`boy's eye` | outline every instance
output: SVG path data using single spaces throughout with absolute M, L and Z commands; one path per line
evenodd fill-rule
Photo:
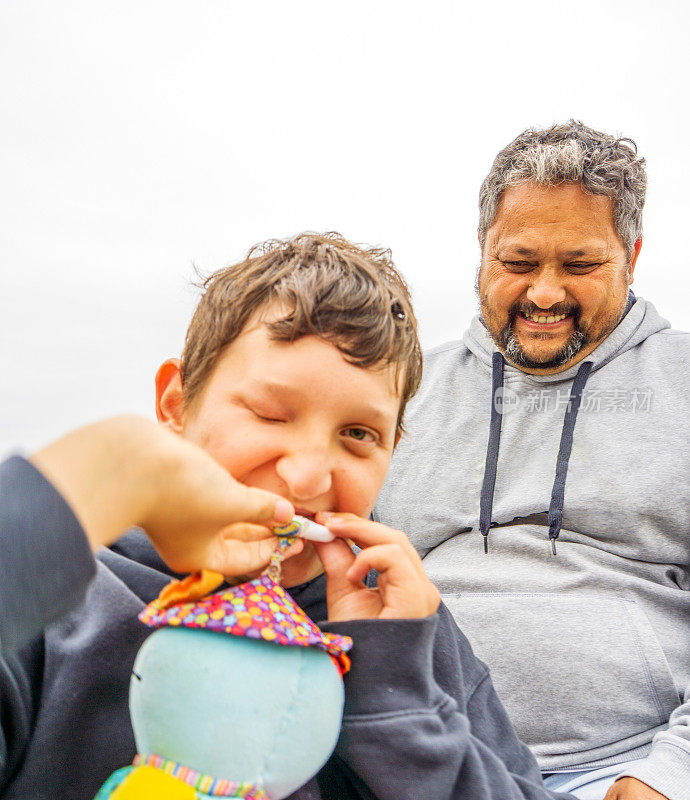
M 366 443 L 375 441 L 374 435 L 369 431 L 365 429 L 357 427 L 352 427 L 344 430 L 343 432 L 347 437 L 356 441 Z
M 284 420 L 282 420 L 278 418 L 259 415 L 257 415 L 262 421 L 271 422 L 280 422 Z
M 246 401 L 242 401 L 242 404 L 254 417 L 263 422 L 276 423 L 285 421 L 287 415 L 285 409 L 270 405 L 258 402 Z

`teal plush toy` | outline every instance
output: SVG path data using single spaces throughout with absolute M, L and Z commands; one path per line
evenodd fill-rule
M 130 688 L 130 711 L 138 753 L 134 764 L 115 772 L 102 788 L 95 800 L 194 800 L 198 798 L 227 797 L 249 800 L 280 800 L 307 782 L 320 769 L 333 751 L 339 734 L 344 700 L 342 673 L 348 669 L 351 639 L 321 632 L 268 573 L 246 584 L 209 594 L 224 580 L 214 573 L 200 573 L 168 587 L 140 614 L 140 620 L 157 629 L 144 643 L 136 657 Z

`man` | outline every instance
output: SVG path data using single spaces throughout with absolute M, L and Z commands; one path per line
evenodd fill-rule
M 537 756 L 548 786 L 596 800 L 687 800 L 690 796 L 690 579 L 690 455 L 683 439 L 690 410 L 690 335 L 672 330 L 652 305 L 629 292 L 642 242 L 642 214 L 646 183 L 644 164 L 631 140 L 613 138 L 574 121 L 545 130 L 527 130 L 500 152 L 481 188 L 479 238 L 482 256 L 477 282 L 481 311 L 461 340 L 428 353 L 422 387 L 408 414 L 408 435 L 398 447 L 375 517 L 408 533 L 423 558 L 426 569 L 476 651 L 491 667 L 494 681 L 520 735 Z

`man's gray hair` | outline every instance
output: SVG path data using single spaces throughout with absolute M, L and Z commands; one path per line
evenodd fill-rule
M 637 145 L 630 138 L 617 138 L 590 128 L 578 121 L 570 119 L 567 123 L 555 125 L 547 129 L 528 129 L 499 152 L 480 190 L 479 240 L 483 250 L 487 232 L 494 220 L 505 189 L 527 181 L 548 187 L 568 182 L 579 182 L 585 190 L 597 195 L 606 195 L 612 199 L 615 229 L 625 248 L 628 259 L 632 256 L 635 243 L 642 235 L 642 213 L 645 201 L 646 185 L 645 159 L 637 157 Z

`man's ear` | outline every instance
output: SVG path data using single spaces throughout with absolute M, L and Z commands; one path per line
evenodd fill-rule
M 156 399 L 156 414 L 158 421 L 174 432 L 180 434 L 183 429 L 183 396 L 180 365 L 180 359 L 167 359 L 158 370 L 155 377 Z
M 394 443 L 394 449 L 396 448 L 402 437 L 402 430 L 399 428 L 396 433 Z
M 633 275 L 637 259 L 639 255 L 642 245 L 642 237 L 640 237 L 635 242 L 632 256 L 630 262 L 627 275 L 628 279 L 628 285 L 632 284 L 634 279 Z

